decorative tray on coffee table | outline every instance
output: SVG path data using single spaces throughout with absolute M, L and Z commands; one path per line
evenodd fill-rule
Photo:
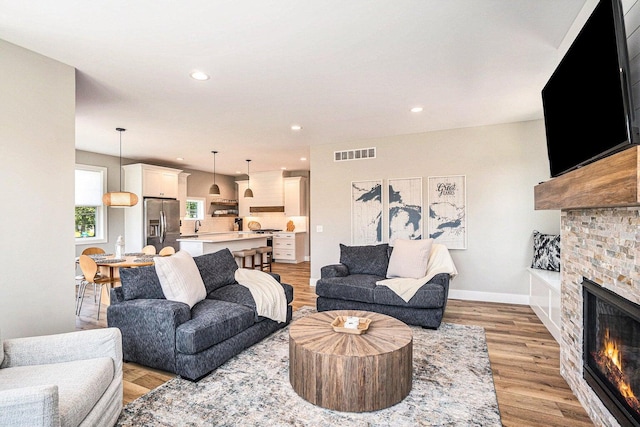
M 354 334 L 365 334 L 371 322 L 371 319 L 365 318 L 360 317 L 357 328 L 350 328 L 344 327 L 347 317 L 347 316 L 338 315 L 331 324 L 335 332 Z

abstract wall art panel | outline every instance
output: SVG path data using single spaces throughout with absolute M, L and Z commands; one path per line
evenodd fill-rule
M 382 223 L 383 215 L 382 192 L 382 180 L 369 180 L 367 181 L 353 181 L 351 184 L 352 210 L 351 215 L 352 245 L 358 245 L 376 244 L 382 242 Z
M 389 243 L 392 247 L 394 242 L 397 238 L 413 240 L 418 239 L 422 239 L 423 229 L 422 198 L 422 178 L 389 179 L 388 183 L 389 197 L 388 209 L 389 213 Z
M 466 249 L 467 240 L 466 203 L 466 176 L 462 175 L 436 176 L 428 177 L 428 231 L 429 237 L 434 239 L 436 243 L 440 243 L 446 245 L 448 249 Z

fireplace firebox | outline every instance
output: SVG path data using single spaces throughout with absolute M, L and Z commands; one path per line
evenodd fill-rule
M 622 426 L 640 426 L 640 306 L 583 277 L 582 283 L 584 311 L 583 316 L 584 327 L 583 346 L 583 375 L 586 381 Z

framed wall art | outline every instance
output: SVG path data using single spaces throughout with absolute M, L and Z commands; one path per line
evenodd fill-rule
M 466 194 L 466 175 L 455 175 L 451 176 L 428 176 L 428 234 L 435 242 L 446 245 L 448 249 L 466 249 L 467 241 Z
M 422 198 L 422 178 L 388 179 L 388 207 L 389 243 L 392 247 L 394 242 L 397 238 L 414 240 L 417 239 L 422 239 L 423 229 Z
M 382 243 L 382 223 L 383 215 L 382 192 L 382 180 L 369 180 L 365 181 L 353 181 L 351 184 L 351 217 L 352 245 L 362 245 Z

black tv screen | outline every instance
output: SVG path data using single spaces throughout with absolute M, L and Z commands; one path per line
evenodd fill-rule
M 628 147 L 638 141 L 630 89 L 627 44 L 622 11 L 619 0 L 601 0 L 594 10 L 543 89 L 542 96 L 547 145 L 551 176 L 557 176 Z

